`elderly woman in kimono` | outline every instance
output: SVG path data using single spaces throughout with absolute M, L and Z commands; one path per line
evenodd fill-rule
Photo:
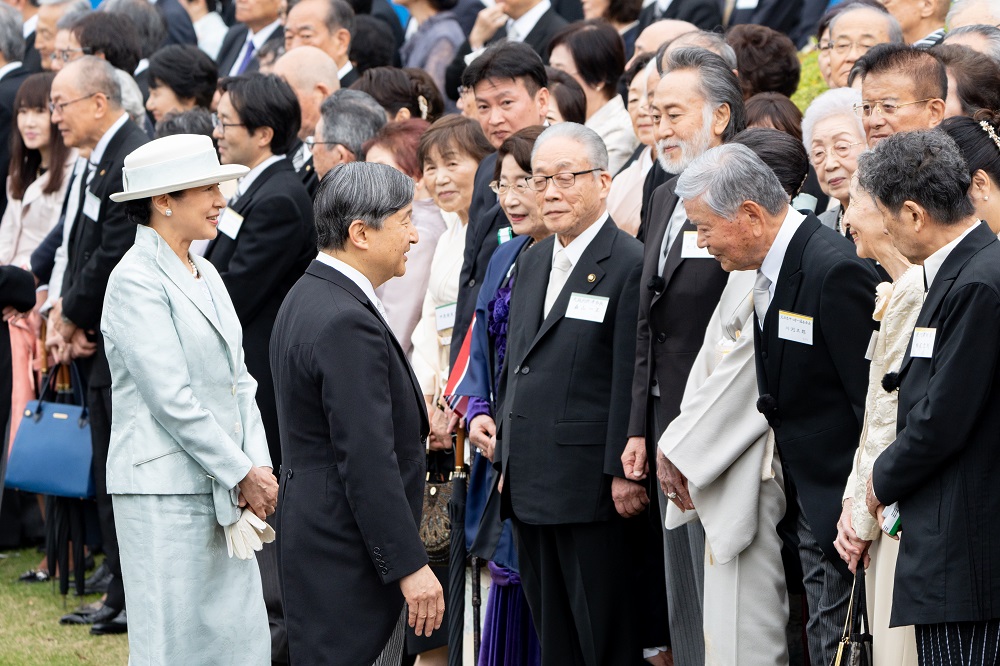
M 211 138 L 179 134 L 147 143 L 124 159 L 124 191 L 110 197 L 125 202 L 129 219 L 137 225 L 135 244 L 111 273 L 101 323 L 112 377 L 112 432 L 107 467 L 107 487 L 113 498 L 129 618 L 130 664 L 269 664 L 270 636 L 255 553 L 274 535 L 262 518 L 274 511 L 277 493 L 261 419 L 254 400 L 257 383 L 247 372 L 241 345 L 242 331 L 229 296 L 216 270 L 203 258 L 189 254 L 191 241 L 214 237 L 225 202 L 217 183 L 245 175 L 246 166 L 220 166 Z

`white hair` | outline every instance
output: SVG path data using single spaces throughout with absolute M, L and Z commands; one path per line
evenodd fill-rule
M 677 196 L 686 201 L 701 197 L 703 202 L 716 214 L 726 219 L 732 219 L 741 205 L 746 201 L 754 201 L 772 215 L 779 215 L 788 206 L 788 196 L 774 172 L 749 148 L 741 144 L 729 143 L 709 150 L 692 162 L 678 178 L 675 189 Z
M 946 25 L 951 28 L 956 16 L 965 11 L 972 8 L 986 8 L 994 18 L 997 23 L 1000 23 L 1000 8 L 997 7 L 996 3 L 990 0 L 954 0 L 947 14 Z
M 552 139 L 568 139 L 577 141 L 583 146 L 589 165 L 594 169 L 608 170 L 609 164 L 608 151 L 602 138 L 592 129 L 577 123 L 566 122 L 553 125 L 544 130 L 535 141 L 532 152 L 532 163 L 540 147 L 546 142 Z
M 862 96 L 860 92 L 854 89 L 845 87 L 827 91 L 816 97 L 806 110 L 801 125 L 803 137 L 803 143 L 807 151 L 810 151 L 815 127 L 819 122 L 835 116 L 850 116 L 853 120 L 860 137 L 865 137 L 865 132 L 862 120 L 854 110 L 854 105 L 862 103 Z
M 141 127 L 145 125 L 145 118 L 146 110 L 143 102 L 141 90 L 131 75 L 115 67 L 114 74 L 121 91 L 121 107 L 129 115 L 130 119 Z

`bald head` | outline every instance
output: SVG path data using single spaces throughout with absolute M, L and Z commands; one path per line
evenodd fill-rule
M 115 75 L 115 69 L 105 60 L 92 56 L 86 56 L 66 65 L 55 77 L 51 85 L 50 96 L 53 105 L 52 122 L 56 124 L 66 145 L 84 151 L 93 149 L 104 135 L 123 114 L 121 86 Z
M 122 92 L 116 73 L 116 69 L 105 60 L 95 56 L 85 56 L 65 65 L 55 78 L 71 83 L 81 95 L 102 94 L 106 97 L 109 104 L 113 109 L 121 109 L 122 101 Z
M 320 108 L 324 100 L 340 88 L 338 76 L 338 68 L 334 60 L 325 51 L 313 46 L 300 46 L 289 51 L 276 62 L 273 68 L 273 73 L 282 78 L 289 84 L 297 96 L 302 112 L 301 126 L 299 137 L 303 139 L 314 134 L 316 125 L 320 117 Z
M 656 53 L 661 45 L 685 33 L 698 31 L 698 27 L 686 21 L 670 19 L 665 19 L 653 23 L 646 27 L 636 39 L 633 57 L 626 66 L 627 70 L 638 57 L 648 53 Z

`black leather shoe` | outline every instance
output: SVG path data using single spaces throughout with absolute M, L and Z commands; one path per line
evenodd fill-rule
M 47 582 L 50 578 L 49 574 L 42 570 L 37 570 L 31 569 L 20 575 L 18 579 L 21 582 L 31 583 L 38 582 Z
M 96 594 L 102 594 L 106 593 L 113 575 L 107 564 L 103 562 L 92 575 L 85 580 L 84 595 Z
M 123 609 L 120 613 L 110 621 L 95 623 L 91 628 L 90 633 L 93 635 L 110 635 L 128 633 L 126 611 Z
M 68 614 L 60 618 L 60 624 L 69 625 L 87 625 L 110 622 L 122 612 L 104 605 L 100 609 L 90 612 L 86 612 L 80 611 Z

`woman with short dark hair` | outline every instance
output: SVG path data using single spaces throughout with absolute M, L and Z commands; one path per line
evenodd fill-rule
M 989 225 L 994 233 L 1000 233 L 1000 117 L 997 112 L 982 111 L 977 114 L 975 119 L 964 116 L 957 116 L 944 120 L 940 127 L 955 141 L 968 167 L 971 177 L 969 196 L 976 210 L 977 216 Z
M 216 90 L 218 79 L 217 65 L 199 48 L 189 45 L 171 45 L 156 51 L 149 59 L 149 93 L 146 108 L 158 123 L 168 112 L 182 112 L 198 107 L 209 109 Z
M 571 122 L 582 124 L 586 123 L 586 98 L 582 88 L 572 76 L 560 70 L 550 67 L 545 67 L 549 80 L 548 89 L 550 93 L 548 111 L 545 119 L 551 124 L 566 122 Z
M 549 58 L 550 65 L 571 75 L 584 90 L 586 101 L 586 126 L 598 133 L 604 141 L 609 155 L 609 171 L 616 173 L 630 157 L 638 142 L 632 128 L 631 120 L 616 86 L 624 70 L 625 58 L 623 40 L 613 27 L 601 20 L 585 20 L 568 25 L 555 35 L 550 43 Z

